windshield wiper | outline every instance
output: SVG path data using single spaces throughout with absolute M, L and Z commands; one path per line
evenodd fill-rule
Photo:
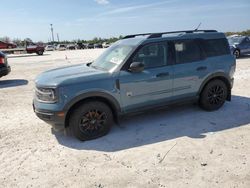
M 101 67 L 95 66 L 96 65 L 91 65 L 91 67 L 95 69 L 107 71 L 107 70 Z
M 90 66 L 90 65 L 94 62 L 90 62 L 86 64 L 89 68 Z

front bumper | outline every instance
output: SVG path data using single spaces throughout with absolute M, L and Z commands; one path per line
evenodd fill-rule
M 62 114 L 66 114 L 63 112 L 56 112 L 44 110 L 36 109 L 33 103 L 33 109 L 38 118 L 39 118 L 52 126 L 55 130 L 59 131 L 64 129 L 65 127 L 65 115 L 62 116 Z
M 5 67 L 1 67 L 0 70 L 0 77 L 8 75 L 11 71 L 11 67 L 9 66 Z

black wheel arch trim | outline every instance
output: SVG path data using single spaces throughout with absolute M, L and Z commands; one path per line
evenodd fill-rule
M 235 48 L 234 51 L 235 53 L 236 50 L 240 52 L 242 51 L 238 48 Z
M 108 102 L 108 105 L 111 105 L 113 111 L 115 111 L 116 115 L 119 115 L 121 111 L 121 108 L 119 102 L 110 94 L 105 92 L 99 91 L 90 91 L 79 95 L 66 104 L 64 108 L 64 112 L 68 113 L 68 112 L 73 106 L 82 101 L 95 98 L 100 98 Z
M 104 102 L 106 102 L 107 100 L 109 107 L 110 105 L 114 116 L 114 120 L 118 123 L 119 123 L 119 117 L 121 114 L 121 108 L 119 102 L 110 94 L 106 92 L 102 91 L 88 91 L 90 92 L 83 93 L 79 95 L 66 104 L 63 111 L 66 113 L 64 126 L 67 127 L 69 126 L 69 119 L 70 115 L 73 111 L 74 104 L 75 105 L 80 104 L 86 100 L 95 98 L 99 98 L 105 100 Z

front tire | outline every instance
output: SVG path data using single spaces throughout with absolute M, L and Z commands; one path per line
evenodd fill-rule
M 69 125 L 74 136 L 78 138 L 79 140 L 84 141 L 93 139 L 104 136 L 105 135 L 109 132 L 112 126 L 113 122 L 113 115 L 111 110 L 105 103 L 97 101 L 90 101 L 85 103 L 76 109 L 71 115 L 69 121 Z
M 209 111 L 213 111 L 217 110 L 222 107 L 226 100 L 228 93 L 228 89 L 226 85 L 223 81 L 219 80 L 212 80 L 206 85 L 202 92 L 200 96 L 200 106 L 205 110 Z

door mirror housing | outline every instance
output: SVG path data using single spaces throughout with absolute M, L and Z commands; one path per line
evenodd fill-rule
M 135 62 L 131 63 L 131 64 L 129 68 L 129 71 L 135 73 L 142 72 L 144 69 L 144 64 L 140 62 Z

